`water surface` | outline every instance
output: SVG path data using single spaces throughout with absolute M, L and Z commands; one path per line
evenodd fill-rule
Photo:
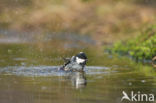
M 121 103 L 122 91 L 124 91 L 128 93 L 132 91 L 136 92 L 140 91 L 142 93 L 151 93 L 156 94 L 156 83 L 155 70 L 150 66 L 145 65 L 137 64 L 130 60 L 126 58 L 109 55 L 105 53 L 100 49 L 92 45 L 91 46 L 86 43 L 82 42 L 75 43 L 70 41 L 65 41 L 65 43 L 61 43 L 63 39 L 59 40 L 55 40 L 46 42 L 26 43 L 0 43 L 0 50 L 0 103 Z M 84 73 L 74 73 L 76 74 L 61 72 L 56 69 L 61 66 L 63 63 L 62 57 L 69 57 L 81 51 L 86 53 L 89 59 L 86 67 L 85 68 Z M 80 82 L 86 82 L 81 84 Z

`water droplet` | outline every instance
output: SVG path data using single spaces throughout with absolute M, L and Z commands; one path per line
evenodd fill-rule
M 141 80 L 142 83 L 145 83 L 147 81 L 145 80 Z
M 13 51 L 9 49 L 8 48 L 8 53 L 11 53 Z
M 133 83 L 129 82 L 129 86 L 133 85 L 131 84 Z
M 48 88 L 44 86 L 41 87 L 42 90 L 46 90 Z

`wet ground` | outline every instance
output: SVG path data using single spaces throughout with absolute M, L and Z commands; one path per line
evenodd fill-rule
M 125 100 L 121 102 L 121 100 L 124 90 L 129 96 L 131 91 L 133 91 L 138 94 L 138 92 L 141 94 L 156 94 L 156 83 L 155 70 L 149 65 L 144 65 L 134 62 L 127 58 L 114 56 L 106 54 L 101 48 L 97 48 L 92 40 L 82 36 L 68 36 L 72 38 L 70 38 L 57 35 L 56 37 L 47 36 L 45 40 L 41 41 L 33 42 L 21 42 L 23 43 L 15 42 L 13 43 L 9 41 L 8 43 L 1 42 L 0 47 L 0 103 L 135 103 L 135 101 L 130 101 Z M 62 72 L 58 71 L 58 67 L 60 67 L 63 63 L 62 57 L 69 57 L 81 51 L 86 53 L 89 59 L 86 67 L 85 68 L 84 72 L 78 72 L 70 73 Z M 54 39 L 48 39 L 52 37 Z M 148 100 L 147 103 L 151 103 Z M 146 103 L 146 101 L 141 102 Z

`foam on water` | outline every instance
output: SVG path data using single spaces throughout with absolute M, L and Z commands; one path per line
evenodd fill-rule
M 26 76 L 66 76 L 68 73 L 60 71 L 58 71 L 58 68 L 61 66 L 28 66 L 30 67 L 22 66 L 7 66 L 9 67 L 4 67 L 2 68 L 1 66 L 0 70 L 0 74 L 7 75 L 11 75 Z M 91 74 L 89 75 L 98 74 L 108 73 L 109 72 L 105 70 L 109 69 L 111 68 L 106 67 L 92 66 L 88 66 L 84 69 L 86 73 L 87 74 Z

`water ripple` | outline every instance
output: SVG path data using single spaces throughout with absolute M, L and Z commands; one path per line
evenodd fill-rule
M 58 71 L 58 68 L 61 66 L 28 66 L 30 67 L 22 66 L 7 66 L 9 67 L 4 67 L 2 68 L 1 66 L 0 70 L 0 74 L 7 75 L 11 75 L 26 76 L 64 76 L 68 74 L 68 73 L 60 71 Z M 98 74 L 104 74 L 108 73 L 107 69 L 111 69 L 109 67 L 105 67 L 93 66 L 88 66 L 84 69 L 86 73 L 87 74 L 91 74 L 89 75 Z

